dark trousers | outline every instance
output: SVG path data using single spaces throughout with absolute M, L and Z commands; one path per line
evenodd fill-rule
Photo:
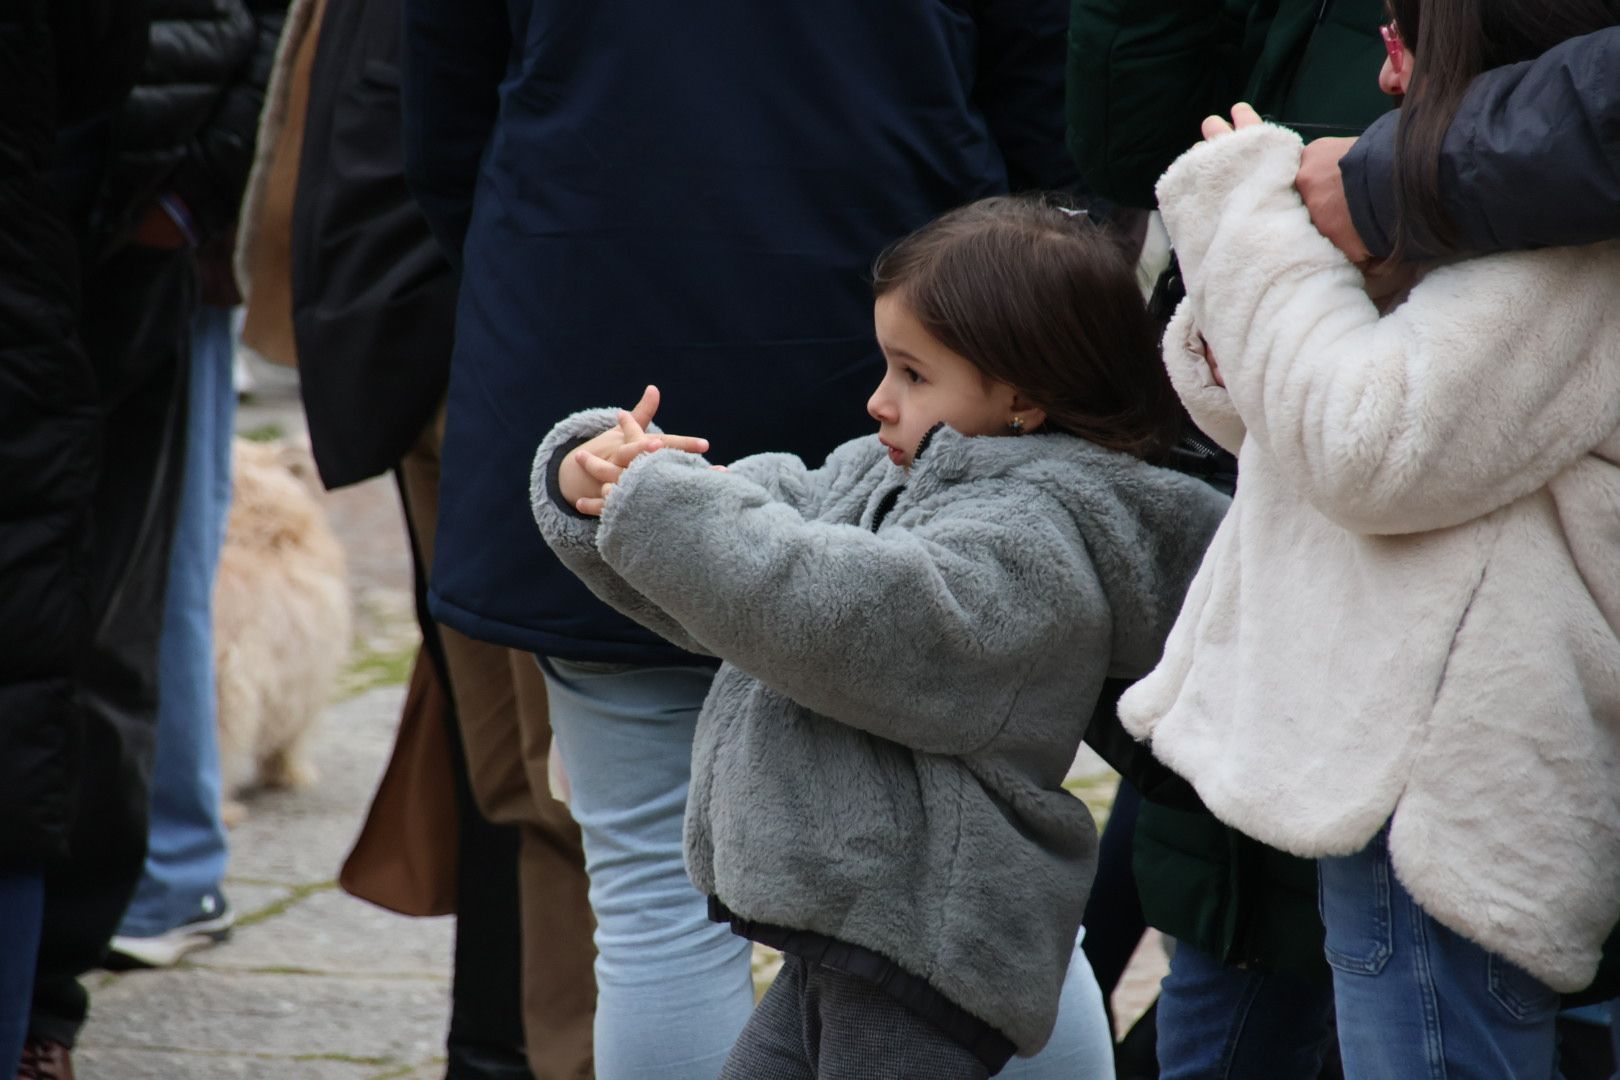
M 867 1080 L 878 1076 L 895 1080 L 983 1080 L 991 1074 L 983 1063 L 960 1044 L 866 980 L 790 955 L 748 1022 L 725 1063 L 719 1080 Z
M 522 956 L 519 863 L 520 830 L 514 825 L 493 825 L 480 813 L 474 798 L 454 703 L 448 696 L 445 717 L 451 751 L 458 825 L 456 926 L 450 1022 L 447 1037 L 446 1080 L 533 1080 L 525 1054 L 522 1007 Z M 410 528 L 418 623 L 426 650 L 444 686 L 450 686 L 449 667 L 438 628 L 427 611 L 426 570 L 414 531 Z M 400 494 L 410 522 L 408 487 L 400 476 Z
M 182 467 L 190 316 L 196 301 L 195 269 L 191 253 L 126 248 L 86 273 L 80 333 L 99 384 L 105 434 L 93 507 L 90 582 L 92 640 L 76 683 L 75 702 L 82 728 L 78 799 L 67 862 L 47 870 L 43 924 L 30 1034 L 72 1045 L 87 1013 L 88 998 L 77 977 L 99 964 L 141 876 L 146 850 L 148 791 L 156 716 L 158 651 L 169 550 L 176 519 Z

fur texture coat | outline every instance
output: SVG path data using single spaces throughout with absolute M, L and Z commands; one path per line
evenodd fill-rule
M 1587 984 L 1620 906 L 1620 244 L 1498 255 L 1456 263 L 1428 273 L 1400 306 L 1380 317 L 1357 271 L 1315 230 L 1293 187 L 1301 143 L 1292 133 L 1264 125 L 1191 149 L 1160 180 L 1159 199 L 1186 276 L 1188 295 L 1166 333 L 1165 360 L 1198 425 L 1240 456 L 1239 492 L 1193 584 L 1160 666 L 1122 699 L 1122 722 L 1187 779 L 1222 821 L 1302 857 L 1354 853 L 1388 821 L 1393 862 L 1403 884 L 1434 918 L 1564 992 Z M 1198 336 L 1218 360 L 1226 389 L 1213 385 Z
M 614 424 L 612 409 L 569 417 L 539 447 L 531 500 L 540 529 L 559 557 L 603 599 L 684 648 L 724 659 L 698 722 L 685 831 L 686 866 L 696 886 L 748 920 L 815 932 L 882 954 L 1032 1054 L 1047 1041 L 1095 864 L 1096 832 L 1085 806 L 1061 786 L 1105 676 L 1136 677 L 1154 665 L 1182 593 L 1227 501 L 1202 483 L 1062 434 L 969 438 L 942 428 L 907 475 L 872 435 L 844 444 L 817 470 L 786 454 L 753 455 L 718 474 L 699 457 L 667 450 L 641 457 L 628 468 L 599 521 L 578 516 L 547 490 L 558 453 Z

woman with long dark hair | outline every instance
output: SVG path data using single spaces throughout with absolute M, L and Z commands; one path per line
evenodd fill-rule
M 1212 117 L 1205 136 L 1160 182 L 1159 197 L 1189 288 L 1164 342 L 1173 381 L 1199 425 L 1238 454 L 1243 481 L 1156 670 L 1123 698 L 1121 720 L 1196 787 L 1216 816 L 1262 841 L 1320 861 L 1321 899 L 1346 1074 L 1351 1077 L 1552 1076 L 1558 995 L 1587 986 L 1620 908 L 1620 405 L 1620 244 L 1554 249 L 1363 274 L 1315 230 L 1293 186 L 1301 142 L 1238 106 L 1236 131 Z M 1618 6 L 1593 0 L 1397 0 L 1380 85 L 1403 100 L 1399 139 L 1400 243 L 1430 247 L 1452 229 L 1439 196 L 1439 144 L 1470 79 L 1487 68 L 1532 58 L 1560 41 L 1620 21 Z

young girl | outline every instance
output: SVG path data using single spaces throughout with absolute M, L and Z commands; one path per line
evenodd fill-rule
M 685 834 L 687 869 L 718 920 L 787 954 L 783 971 L 745 1028 L 724 1077 L 984 1077 L 1048 1041 L 1095 858 L 1095 831 L 1084 805 L 1061 787 L 1103 679 L 1147 671 L 1226 500 L 1199 482 L 1148 464 L 1173 440 L 1178 417 L 1129 265 L 1092 223 L 1034 200 L 995 198 L 954 211 L 894 246 L 876 264 L 875 323 L 888 370 L 867 405 L 879 431 L 841 446 L 816 470 L 790 455 L 758 455 L 718 470 L 693 453 L 703 441 L 643 431 L 658 401 L 651 388 L 635 413 L 577 413 L 550 432 L 536 458 L 533 507 L 545 539 L 597 594 L 680 645 L 724 660 L 697 727 Z
M 1189 288 L 1165 341 L 1172 377 L 1199 426 L 1239 454 L 1242 482 L 1156 670 L 1124 697 L 1120 717 L 1231 826 L 1319 863 L 1327 958 L 1333 967 L 1343 1062 L 1348 1076 L 1551 1076 L 1557 992 L 1585 987 L 1620 908 L 1620 262 L 1620 244 L 1491 256 L 1432 269 L 1402 302 L 1375 304 L 1361 275 L 1314 228 L 1293 187 L 1301 142 L 1239 106 L 1236 134 L 1220 122 L 1160 180 L 1160 200 Z M 1594 0 L 1395 0 L 1381 85 L 1404 99 L 1399 142 L 1403 234 L 1445 237 L 1435 164 L 1442 135 L 1470 79 L 1484 68 L 1528 59 L 1561 40 L 1616 22 L 1616 7 Z

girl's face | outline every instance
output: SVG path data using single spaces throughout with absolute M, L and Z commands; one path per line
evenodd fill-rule
M 1014 417 L 1021 419 L 1024 431 L 1033 431 L 1044 419 L 1043 411 L 1028 406 L 1013 387 L 986 377 L 967 359 L 943 345 L 924 328 L 904 303 L 891 292 L 876 300 L 874 312 L 876 335 L 886 361 L 886 373 L 868 402 L 868 413 L 880 423 L 879 436 L 894 463 L 909 468 L 925 434 L 941 421 L 968 436 L 1008 434 Z

